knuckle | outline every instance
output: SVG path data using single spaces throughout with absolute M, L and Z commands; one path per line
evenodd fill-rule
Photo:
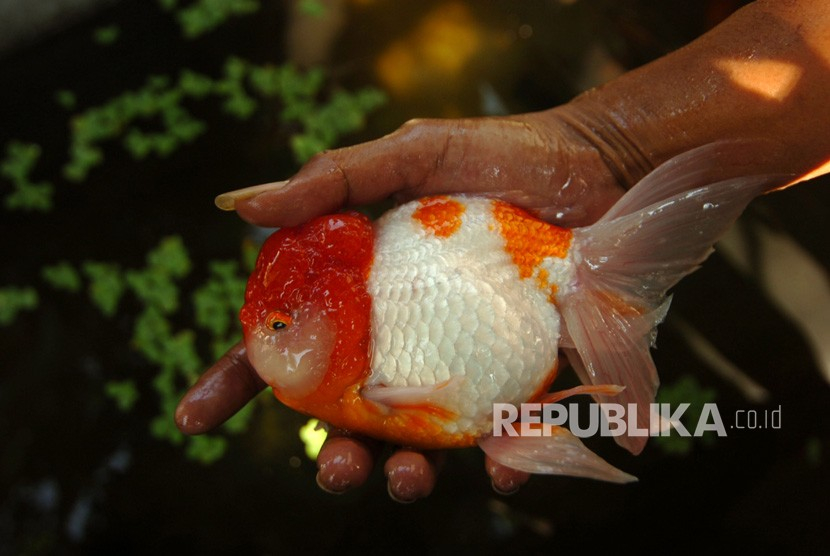
M 429 118 L 415 118 L 407 121 L 398 129 L 398 132 L 407 135 L 418 135 L 425 131 L 432 129 L 439 125 L 440 125 L 441 120 Z

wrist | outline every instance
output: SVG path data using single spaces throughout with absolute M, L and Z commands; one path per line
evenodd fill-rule
M 595 94 L 582 94 L 568 103 L 555 108 L 549 111 L 548 117 L 557 121 L 564 135 L 569 137 L 571 145 L 580 146 L 587 151 L 580 157 L 572 157 L 576 160 L 594 159 L 590 164 L 595 167 L 594 177 L 609 186 L 612 184 L 625 190 L 629 189 L 652 170 L 656 166 L 639 140 L 641 134 L 625 115 L 607 104 Z

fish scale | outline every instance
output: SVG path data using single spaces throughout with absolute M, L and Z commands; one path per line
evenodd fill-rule
M 458 420 L 448 424 L 448 432 L 479 435 L 490 426 L 493 401 L 497 399 L 510 403 L 525 401 L 549 376 L 556 364 L 559 316 L 554 305 L 548 301 L 548 294 L 532 280 L 522 279 L 495 216 L 496 202 L 487 199 L 458 197 L 413 202 L 391 211 L 376 223 L 375 256 L 367 285 L 372 301 L 372 331 L 376 339 L 367 386 L 437 386 L 453 379 L 452 387 L 425 398 L 458 415 Z M 415 216 L 431 201 L 444 214 L 446 204 L 462 207 L 459 224 L 449 234 L 444 227 L 433 229 L 434 217 L 423 222 Z

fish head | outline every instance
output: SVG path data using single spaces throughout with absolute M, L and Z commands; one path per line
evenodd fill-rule
M 368 353 L 370 300 L 365 287 L 372 261 L 373 230 L 369 219 L 357 212 L 320 217 L 298 227 L 278 229 L 264 244 L 246 288 L 245 303 L 240 313 L 248 359 L 260 376 L 282 401 L 307 399 L 319 393 L 337 395 L 350 371 L 342 371 L 350 364 L 359 364 L 361 357 Z

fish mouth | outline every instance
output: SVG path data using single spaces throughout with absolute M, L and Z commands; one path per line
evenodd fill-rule
M 311 394 L 320 386 L 326 374 L 334 344 L 334 330 L 329 318 L 324 312 L 310 306 L 297 311 L 292 311 L 292 323 L 283 329 L 275 330 L 262 321 L 246 333 L 245 342 L 249 360 L 260 377 L 279 394 L 292 398 L 302 398 Z

